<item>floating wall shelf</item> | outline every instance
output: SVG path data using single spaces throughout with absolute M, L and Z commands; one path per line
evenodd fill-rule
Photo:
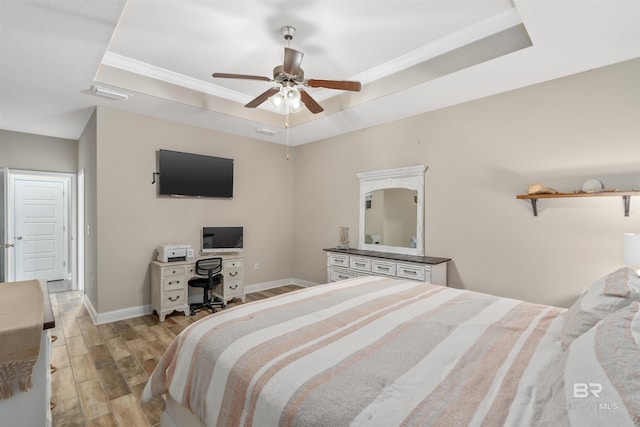
M 630 196 L 640 196 L 640 191 L 605 191 L 607 192 L 586 193 L 582 192 L 576 193 L 566 193 L 544 194 L 535 194 L 517 195 L 517 199 L 530 199 L 531 201 L 534 216 L 537 216 L 537 203 L 538 199 L 561 198 L 586 197 L 601 197 L 614 196 L 623 198 L 624 206 L 624 212 L 625 216 L 629 216 Z

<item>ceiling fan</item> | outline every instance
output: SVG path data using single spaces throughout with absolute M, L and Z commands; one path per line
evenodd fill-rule
M 276 82 L 282 85 L 268 89 L 244 106 L 250 108 L 255 108 L 278 93 L 282 96 L 281 100 L 291 101 L 295 103 L 300 101 L 314 114 L 322 112 L 323 108 L 303 89 L 296 87 L 301 86 L 316 88 L 325 88 L 352 91 L 361 91 L 361 83 L 357 81 L 305 79 L 301 64 L 304 53 L 289 47 L 284 47 L 284 63 L 275 67 L 273 71 L 273 78 L 251 75 L 223 73 L 212 73 L 213 78 L 226 78 L 256 80 L 272 82 Z M 285 39 L 290 43 L 297 30 L 292 26 L 281 27 L 281 32 Z M 278 103 L 278 97 L 276 97 L 274 103 Z

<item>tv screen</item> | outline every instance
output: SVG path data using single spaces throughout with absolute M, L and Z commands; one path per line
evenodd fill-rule
M 234 163 L 233 159 L 222 158 L 167 150 L 159 150 L 159 195 L 173 195 L 199 197 L 226 198 L 233 198 L 233 171 Z
M 236 252 L 243 251 L 243 227 L 202 227 L 201 251 L 204 253 L 221 252 Z

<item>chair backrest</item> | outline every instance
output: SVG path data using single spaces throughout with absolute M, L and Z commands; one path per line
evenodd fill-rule
M 222 270 L 222 257 L 211 258 L 201 259 L 196 262 L 196 275 L 207 276 L 210 278 L 214 275 L 218 273 Z

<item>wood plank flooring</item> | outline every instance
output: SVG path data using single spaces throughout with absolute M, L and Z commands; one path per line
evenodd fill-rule
M 139 399 L 148 378 L 165 350 L 176 335 L 188 325 L 210 313 L 202 310 L 193 317 L 186 317 L 180 313 L 174 313 L 160 323 L 156 314 L 95 326 L 82 303 L 82 294 L 74 291 L 49 294 L 56 319 L 56 328 L 51 331 L 57 338 L 53 344 L 51 365 L 56 368 L 52 376 L 52 401 L 55 405 L 52 411 L 53 427 L 70 426 L 132 426 L 139 427 L 159 425 L 165 405 L 163 398 L 157 398 L 141 407 Z M 297 285 L 289 285 L 246 295 L 248 302 L 258 300 L 299 289 Z M 227 306 L 241 304 L 240 299 L 234 299 Z

